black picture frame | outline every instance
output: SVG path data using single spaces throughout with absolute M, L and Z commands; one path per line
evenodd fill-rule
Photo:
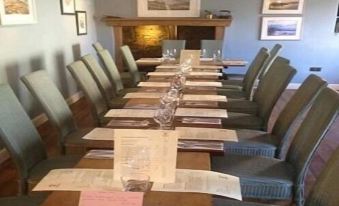
M 85 11 L 75 11 L 76 20 L 77 34 L 78 36 L 83 35 L 87 35 L 88 26 L 87 21 L 87 12 Z M 83 29 L 82 27 L 84 26 L 85 28 Z M 83 15 L 85 16 L 82 16 Z M 81 21 L 83 22 L 80 22 Z
M 61 14 L 64 15 L 75 15 L 75 9 L 76 11 L 75 7 L 76 9 L 75 0 L 72 0 L 73 4 L 74 10 L 71 11 L 73 12 L 66 12 L 65 9 L 64 0 L 60 0 L 60 4 Z

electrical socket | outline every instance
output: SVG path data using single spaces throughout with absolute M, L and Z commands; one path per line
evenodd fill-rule
M 320 67 L 310 67 L 309 71 L 316 72 L 321 72 L 322 68 Z

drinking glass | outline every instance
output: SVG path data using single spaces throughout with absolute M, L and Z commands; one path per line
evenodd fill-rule
M 173 78 L 171 82 L 171 87 L 178 90 L 179 92 L 183 90 L 186 80 L 186 78 L 184 74 L 185 73 L 180 73 L 176 74 Z
M 174 116 L 174 110 L 175 112 L 174 105 L 172 104 L 165 106 L 165 108 L 160 108 L 156 110 L 153 118 L 155 121 L 155 122 L 159 124 L 159 128 L 160 130 L 164 130 L 169 129 L 173 120 Z
M 213 54 L 213 61 L 216 63 L 220 62 L 222 60 L 221 51 L 219 48 L 218 50 L 216 50 Z
M 170 59 L 170 53 L 169 49 L 168 49 L 164 51 L 162 55 L 164 63 L 169 63 Z
M 207 54 L 207 50 L 206 49 L 202 49 L 201 52 L 201 58 L 205 58 Z
M 136 192 L 146 192 L 149 190 L 150 184 L 150 178 L 148 175 L 142 174 L 127 174 L 129 175 L 124 175 L 120 178 L 123 186 L 123 191 Z

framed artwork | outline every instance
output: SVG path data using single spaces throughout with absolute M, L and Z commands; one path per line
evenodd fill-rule
M 77 33 L 79 35 L 86 35 L 87 33 L 87 15 L 86 11 L 76 11 L 76 17 Z
M 200 0 L 139 0 L 137 1 L 138 5 L 138 16 L 141 17 L 199 17 L 200 15 Z
M 304 2 L 304 0 L 264 0 L 263 7 L 263 14 L 302 14 Z
M 0 24 L 3 25 L 11 25 L 28 24 L 32 24 L 37 23 L 36 7 L 35 0 L 0 0 Z
M 262 22 L 261 40 L 300 40 L 301 36 L 302 21 L 302 17 L 263 17 Z
M 75 13 L 75 0 L 60 0 L 61 9 L 61 13 L 64 15 L 74 15 Z

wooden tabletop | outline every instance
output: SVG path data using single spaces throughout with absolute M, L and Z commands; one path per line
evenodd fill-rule
M 207 194 L 189 193 L 163 192 L 152 192 L 147 193 L 144 198 L 144 206 L 174 206 L 172 205 L 181 206 L 212 206 L 212 195 Z M 211 170 L 210 161 L 210 155 L 207 153 L 178 153 L 177 160 L 177 168 L 182 169 Z M 61 192 L 52 192 L 42 205 L 43 206 L 78 206 L 79 202 L 80 192 L 73 192 L 67 191 Z M 113 160 L 104 160 L 86 159 L 82 159 L 76 167 L 77 168 L 107 169 L 113 168 Z

